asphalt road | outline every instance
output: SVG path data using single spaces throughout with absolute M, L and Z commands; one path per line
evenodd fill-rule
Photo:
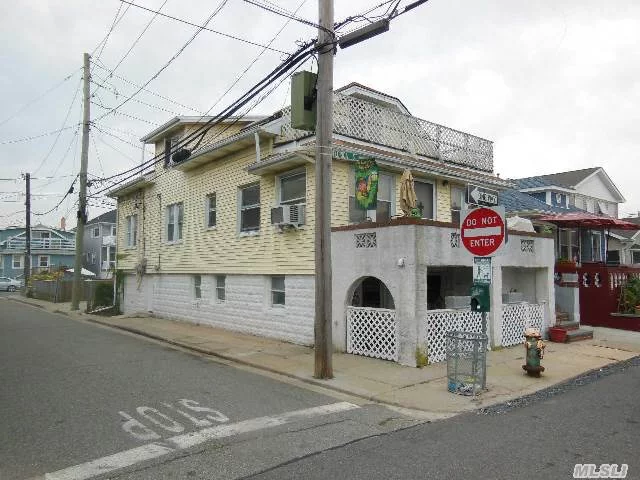
M 447 420 L 413 427 L 383 435 L 354 442 L 346 446 L 322 452 L 251 477 L 256 480 L 315 479 L 432 479 L 445 478 L 449 480 L 476 479 L 572 479 L 575 464 L 618 464 L 617 472 L 622 472 L 622 464 L 628 464 L 627 479 L 640 479 L 640 359 L 636 357 L 625 366 L 612 367 L 610 375 L 591 374 L 565 385 L 483 412 L 463 415 Z
M 249 371 L 171 348 L 161 344 L 0 298 L 0 479 L 49 478 L 129 478 L 237 478 L 269 469 L 281 464 L 367 436 L 381 434 L 416 422 L 378 406 L 362 406 Z

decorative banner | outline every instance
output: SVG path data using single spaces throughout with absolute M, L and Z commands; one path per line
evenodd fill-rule
M 357 205 L 364 209 L 375 209 L 377 204 L 378 182 L 378 166 L 373 158 L 358 160 L 355 165 L 355 196 Z

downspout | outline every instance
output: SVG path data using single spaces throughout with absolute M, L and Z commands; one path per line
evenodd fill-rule
M 256 163 L 259 163 L 261 160 L 260 144 L 260 140 L 259 133 L 255 131 L 254 136 L 255 145 L 256 153 Z

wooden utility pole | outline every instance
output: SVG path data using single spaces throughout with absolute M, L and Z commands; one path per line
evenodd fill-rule
M 25 209 L 26 213 L 25 228 L 25 245 L 24 268 L 24 295 L 28 290 L 28 288 L 31 270 L 31 222 L 30 218 L 31 214 L 31 205 L 30 182 L 30 173 L 24 175 L 26 184 L 25 187 Z
M 317 94 L 316 154 L 315 173 L 316 193 L 315 210 L 315 319 L 314 323 L 315 339 L 315 360 L 314 377 L 322 379 L 333 379 L 332 358 L 333 345 L 332 336 L 332 280 L 331 257 L 331 198 L 333 107 L 333 58 L 335 49 L 334 20 L 334 0 L 319 0 L 318 61 Z
M 83 59 L 83 127 L 82 136 L 81 167 L 79 176 L 80 182 L 79 202 L 77 214 L 76 239 L 75 252 L 74 275 L 72 294 L 71 310 L 78 310 L 80 299 L 83 293 L 81 272 L 82 268 L 83 242 L 84 229 L 86 221 L 86 192 L 90 120 L 90 55 L 84 52 Z

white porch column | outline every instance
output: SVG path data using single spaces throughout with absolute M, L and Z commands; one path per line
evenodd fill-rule
M 496 261 L 496 257 L 492 258 L 492 282 L 490 285 L 490 306 L 491 310 L 487 317 L 488 323 L 488 327 L 489 345 L 493 348 L 502 345 L 502 266 Z

